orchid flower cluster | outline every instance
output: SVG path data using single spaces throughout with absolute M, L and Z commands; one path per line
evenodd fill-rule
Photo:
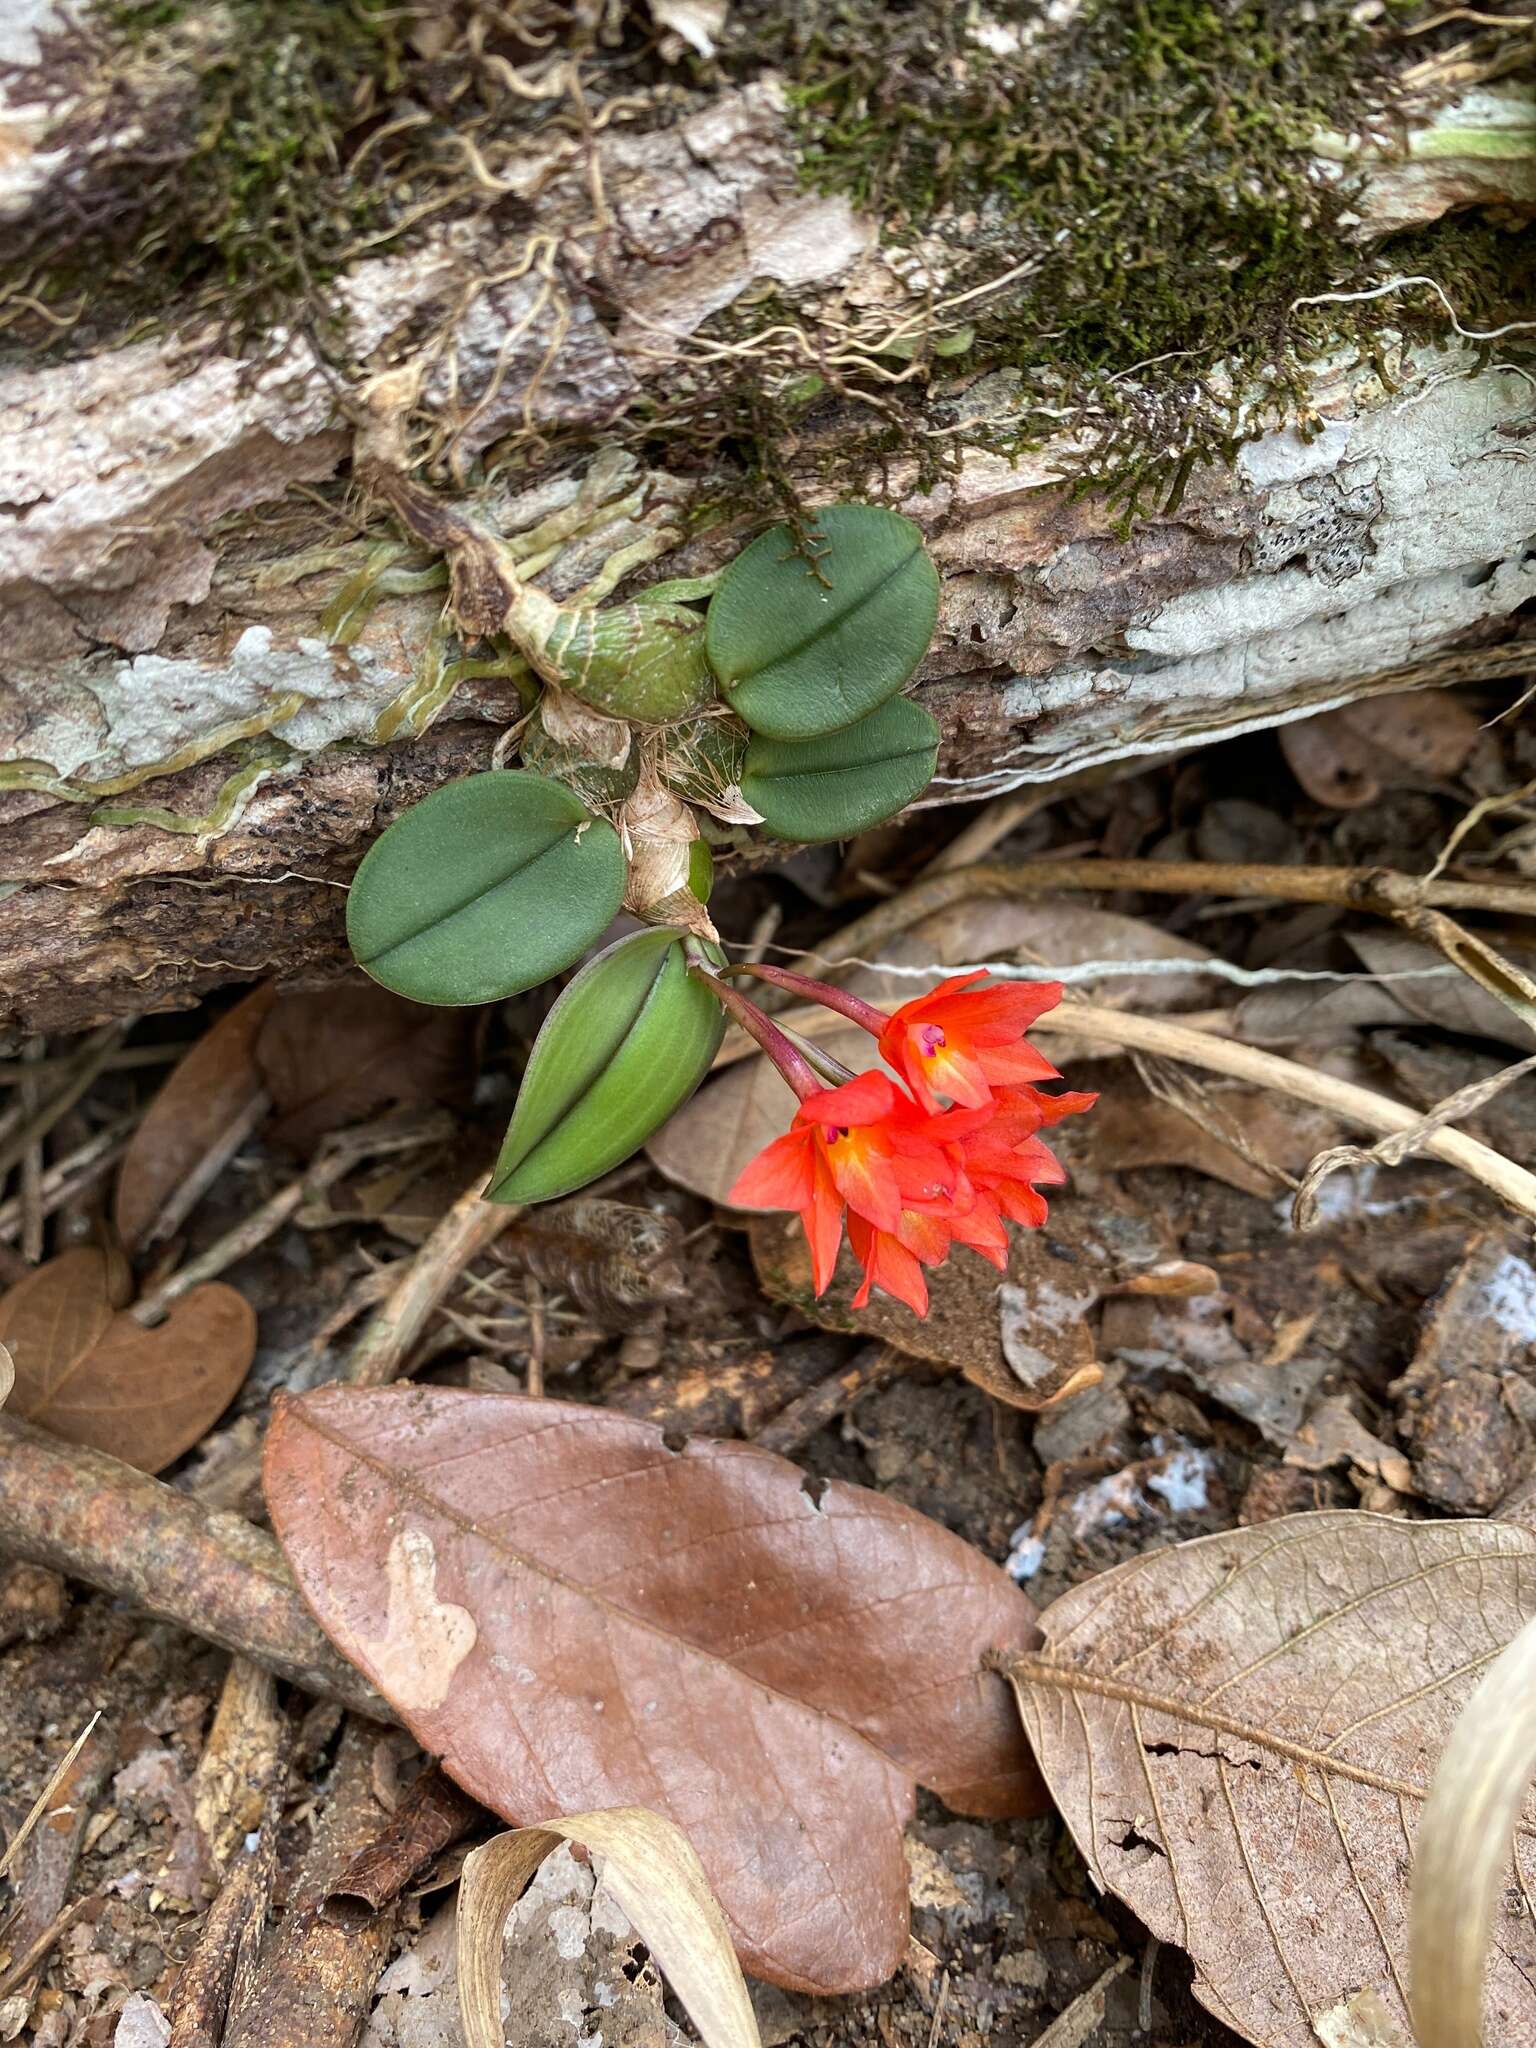
M 790 1130 L 768 1145 L 740 1174 L 729 1199 L 739 1207 L 798 1211 L 809 1247 L 815 1293 L 821 1296 L 831 1282 L 844 1230 L 865 1275 L 851 1305 L 862 1308 L 875 1287 L 924 1316 L 929 1306 L 924 1270 L 942 1265 L 954 1245 L 965 1245 L 1005 1272 L 1009 1261 L 1005 1219 L 1032 1228 L 1046 1223 L 1047 1203 L 1039 1188 L 1063 1183 L 1065 1171 L 1037 1133 L 1092 1106 L 1095 1094 L 1045 1092 L 1036 1084 L 1062 1078 L 1024 1035 L 1062 997 L 1060 982 L 986 987 L 984 970 L 953 977 L 889 1014 L 838 988 L 776 968 L 740 969 L 837 1012 L 872 1034 L 885 1067 L 854 1074 L 811 1042 L 787 1032 L 723 978 L 714 983 L 715 994 L 762 1048 L 801 1100 Z

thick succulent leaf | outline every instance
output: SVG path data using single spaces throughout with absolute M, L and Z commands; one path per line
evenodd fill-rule
M 632 934 L 605 950 L 573 979 L 548 1016 L 529 1059 L 512 1119 L 487 1192 L 493 1201 L 524 1203 L 545 1201 L 579 1188 L 629 1158 L 700 1085 L 724 1034 L 724 1012 L 705 987 L 689 976 L 682 944 L 676 932 L 662 928 Z
M 848 838 L 896 814 L 929 783 L 936 764 L 940 730 L 932 715 L 911 700 L 897 696 L 852 725 L 810 741 L 786 741 L 755 734 L 747 749 L 740 793 L 760 813 L 767 832 L 782 839 L 809 842 Z
M 750 1445 L 690 1439 L 674 1451 L 659 1427 L 579 1403 L 421 1387 L 364 1391 L 336 1386 L 279 1405 L 266 1443 L 265 1484 L 274 1526 L 306 1598 L 340 1650 L 369 1675 L 454 1779 L 517 1826 L 642 1801 L 687 1832 L 748 1970 L 811 1993 L 847 1991 L 884 1980 L 907 1949 L 907 1877 L 901 1839 L 917 1779 L 966 1811 L 998 1815 L 1038 1811 L 1038 1784 L 1003 1686 L 980 1667 L 987 1653 L 1034 1641 L 1032 1604 L 996 1565 L 939 1524 L 888 1497 L 835 1481 L 812 1493 L 796 1466 Z
M 729 566 L 707 617 L 707 651 L 724 695 L 750 727 L 772 738 L 810 739 L 852 724 L 896 693 L 912 673 L 929 645 L 937 616 L 938 578 L 917 526 L 900 515 L 881 507 L 842 504 L 817 514 L 815 560 L 796 550 L 789 528 L 780 525 L 759 538 Z
M 622 902 L 625 876 L 623 852 L 613 827 L 591 816 L 571 790 L 542 777 L 510 770 L 474 774 L 436 790 L 389 827 L 363 860 L 348 899 L 348 937 L 359 964 L 382 985 L 416 1002 L 461 1005 L 495 1001 L 541 982 L 569 966 L 600 936 Z
M 1056 1801 L 1097 1884 L 1127 1902 L 1156 1937 L 1191 1952 L 1196 1997 L 1259 2048 L 1316 2048 L 1316 2043 L 1407 2042 L 1408 1907 L 1416 1835 L 1439 1753 L 1479 1679 L 1536 1611 L 1536 1536 L 1501 1521 L 1411 1522 L 1348 1510 L 1283 1518 L 1147 1552 L 1068 1591 L 1041 1616 L 1045 1647 L 1010 1666 L 1025 1728 Z M 1485 2040 L 1505 2048 L 1536 2045 L 1536 1937 L 1528 1911 L 1499 1914 L 1488 1965 Z M 1525 1798 L 1507 1897 L 1529 1896 L 1536 1881 L 1536 1793 Z

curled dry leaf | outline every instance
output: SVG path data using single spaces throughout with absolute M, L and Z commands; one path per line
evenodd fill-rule
M 1000 1283 L 995 1267 L 966 1251 L 928 1274 L 929 1308 L 926 1318 L 879 1292 L 860 1310 L 850 1304 L 863 1275 L 847 1244 L 842 1246 L 830 1286 L 820 1298 L 814 1295 L 810 1258 L 799 1219 L 769 1212 L 752 1220 L 750 1243 L 757 1278 L 769 1297 L 788 1303 L 825 1328 L 882 1339 L 908 1355 L 950 1367 L 1006 1405 L 1032 1411 L 1091 1384 L 1099 1375 L 1094 1334 L 1087 1318 L 1097 1301 L 1105 1275 L 1055 1261 L 1034 1232 L 1011 1231 L 1008 1276 Z
M 143 1471 L 158 1472 L 198 1442 L 228 1404 L 245 1378 L 255 1351 L 256 1322 L 249 1304 L 234 1289 L 217 1282 L 194 1288 L 152 1329 L 112 1310 L 110 1266 L 99 1250 L 72 1249 L 25 1276 L 0 1301 L 0 1339 L 11 1355 L 16 1376 L 8 1411 L 74 1442 L 105 1450 Z
M 14 1361 L 7 1346 L 0 1344 L 0 1407 L 4 1406 L 15 1386 L 15 1370 Z
M 503 2048 L 501 1945 L 507 1915 L 544 1859 L 563 1841 L 579 1843 L 603 1859 L 603 1883 L 651 1950 L 707 2048 L 759 2048 L 758 2028 L 727 1925 L 689 1840 L 672 1822 L 647 1809 L 631 1807 L 552 1818 L 543 1826 L 514 1829 L 471 1853 L 462 1870 L 457 1926 L 457 1974 L 466 2048 Z
M 306 1598 L 332 1639 L 386 1694 L 416 1736 L 472 1795 L 520 1826 L 597 1806 L 644 1804 L 686 1827 L 749 1969 L 794 1988 L 826 1993 L 870 1986 L 896 1969 L 908 1938 L 902 1833 L 919 1780 L 965 1811 L 995 1815 L 1037 1810 L 1038 1782 L 1003 1693 L 978 1672 L 984 1653 L 1033 1640 L 1033 1607 L 997 1568 L 944 1528 L 882 1496 L 834 1483 L 815 1496 L 794 1465 L 748 1446 L 690 1441 L 674 1452 L 659 1429 L 603 1409 L 426 1387 L 367 1391 L 332 1387 L 279 1406 L 268 1440 L 264 1479 L 275 1527 Z
M 136 1129 L 118 1171 L 113 1220 L 126 1248 L 131 1252 L 143 1242 L 172 1195 L 220 1140 L 248 1114 L 265 1087 L 255 1059 L 255 1043 L 276 998 L 275 986 L 263 985 L 247 995 L 214 1024 L 174 1068 Z
M 1411 1523 L 1347 1510 L 1274 1520 L 1145 1554 L 1072 1590 L 1043 1614 L 1044 1648 L 1011 1664 L 1021 1715 L 1051 1790 L 1097 1882 L 1129 1903 L 1156 1936 L 1190 1950 L 1197 1997 L 1225 2022 L 1263 2048 L 1306 2048 L 1342 2038 L 1340 2008 L 1379 2013 L 1378 2040 L 1408 2040 L 1408 1883 L 1412 1849 L 1439 1752 L 1478 1680 L 1536 1611 L 1536 1536 L 1500 1522 Z M 1489 2043 L 1515 2048 L 1536 2044 L 1536 1932 L 1526 1912 L 1498 1916 L 1488 1976 Z M 1536 1799 L 1526 1796 L 1519 1824 L 1516 1881 L 1527 1896 L 1536 1876 Z

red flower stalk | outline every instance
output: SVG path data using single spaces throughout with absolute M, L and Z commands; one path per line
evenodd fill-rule
M 874 1286 L 925 1315 L 929 1300 L 922 1268 L 938 1266 L 960 1242 L 1006 1271 L 1009 1246 L 1004 1219 L 1033 1228 L 1045 1223 L 1048 1206 L 1037 1188 L 1063 1183 L 1066 1173 L 1037 1135 L 1041 1129 L 1092 1105 L 1092 1094 L 1045 1095 L 1032 1083 L 1059 1075 L 1023 1038 L 1028 1026 L 1060 999 L 1060 983 L 977 989 L 982 972 L 952 978 L 889 1015 L 839 989 L 775 968 L 745 970 L 822 1003 L 867 1029 L 911 1092 L 874 1070 L 830 1089 L 807 1089 L 799 1052 L 786 1065 L 773 1041 L 784 1033 L 735 990 L 716 989 L 802 1096 L 792 1128 L 748 1165 L 730 1195 L 741 1206 L 798 1210 L 810 1245 L 815 1292 L 822 1294 L 832 1278 L 845 1214 L 851 1247 L 865 1272 L 852 1306 L 864 1307 Z
M 749 970 L 758 977 L 801 994 L 848 1017 L 878 1038 L 881 1057 L 905 1080 L 918 1104 L 936 1112 L 941 1095 L 962 1106 L 979 1108 L 991 1102 L 994 1087 L 1060 1078 L 1058 1071 L 1023 1036 L 1030 1026 L 1061 1001 L 1060 982 L 1018 983 L 979 989 L 972 985 L 985 979 L 985 969 L 947 979 L 890 1015 L 836 987 L 780 969 L 756 965 Z

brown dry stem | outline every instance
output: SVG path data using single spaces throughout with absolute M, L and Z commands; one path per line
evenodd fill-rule
M 246 1657 L 319 1698 L 335 1700 L 384 1722 L 395 1719 L 390 1709 L 330 1644 L 306 1609 L 273 1538 L 235 1514 L 218 1512 L 101 1452 L 64 1442 L 8 1416 L 0 1415 L 0 1551 L 82 1580 L 136 1608 Z

